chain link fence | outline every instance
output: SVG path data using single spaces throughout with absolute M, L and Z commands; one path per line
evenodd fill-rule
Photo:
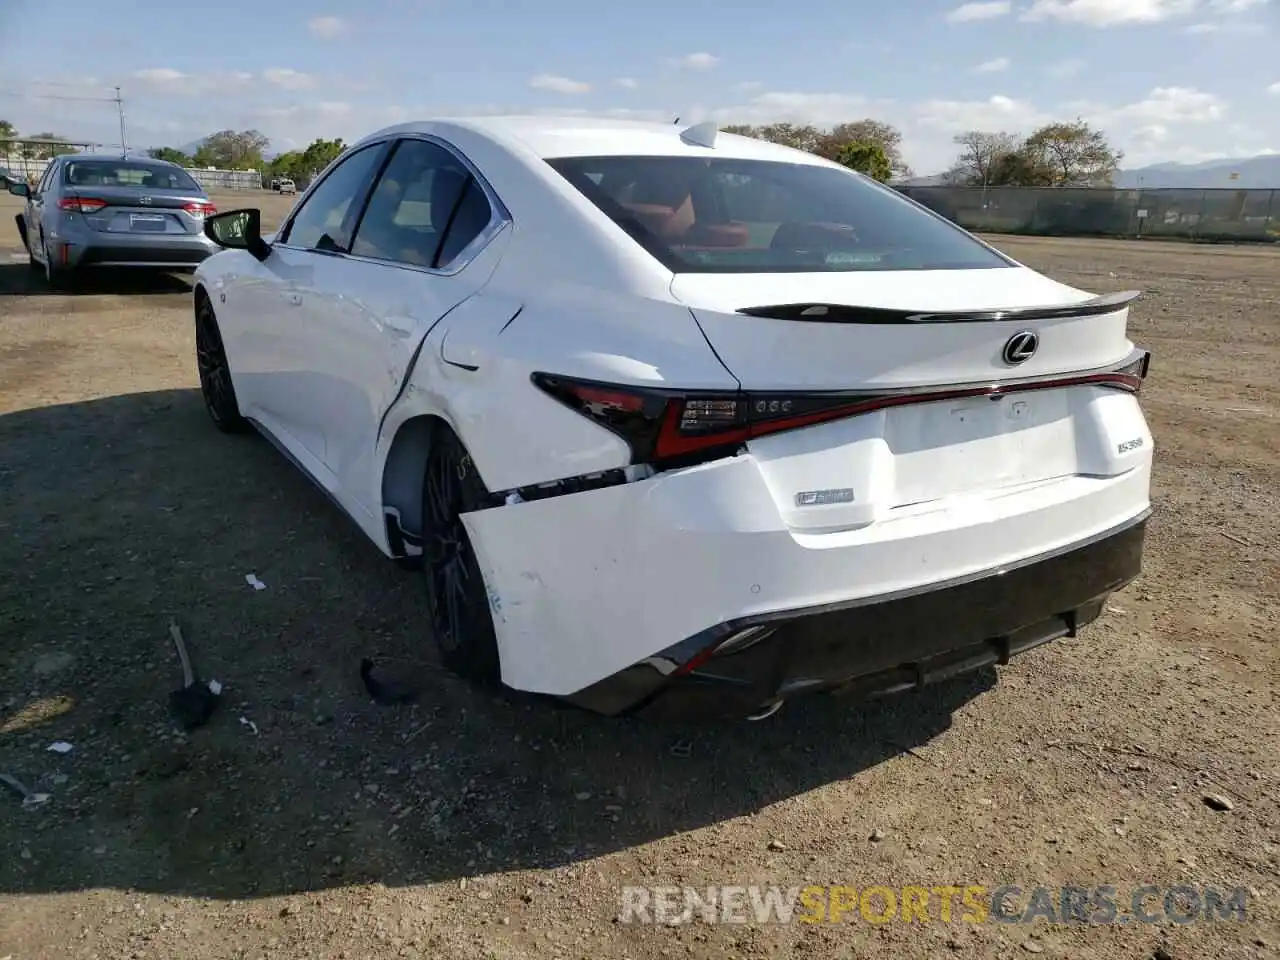
M 1213 241 L 1280 242 L 1280 190 L 1186 189 L 1127 190 L 1004 187 L 898 186 L 899 191 L 967 229 L 979 232 L 1058 236 L 1101 236 L 1173 238 Z

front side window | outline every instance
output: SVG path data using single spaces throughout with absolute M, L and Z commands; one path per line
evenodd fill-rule
M 447 149 L 430 141 L 406 140 L 400 143 L 370 196 L 370 200 L 356 230 L 350 253 L 357 255 L 427 267 L 446 267 L 489 223 L 492 211 L 483 190 L 463 163 Z
M 290 245 L 311 249 L 342 251 L 347 249 L 349 224 L 348 217 L 352 204 L 361 198 L 375 174 L 375 167 L 382 155 L 384 145 L 380 143 L 364 148 L 352 154 L 333 169 L 306 199 L 289 225 L 281 241 Z
M 669 269 L 677 273 L 752 273 L 975 269 L 1013 266 L 1009 261 L 953 225 L 922 209 L 893 190 L 841 169 L 810 164 L 740 159 L 658 156 L 609 156 L 553 159 L 547 162 Z
M 70 160 L 64 167 L 63 183 L 75 187 L 138 187 L 157 190 L 169 190 L 187 193 L 200 193 L 201 189 L 191 176 L 179 167 L 124 160 Z

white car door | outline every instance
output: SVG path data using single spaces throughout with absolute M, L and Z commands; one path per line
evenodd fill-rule
M 375 474 L 375 448 L 384 416 L 397 398 L 427 333 L 452 309 L 482 288 L 496 265 L 500 245 L 490 243 L 507 221 L 500 203 L 457 152 L 435 139 L 407 136 L 396 143 L 357 221 L 346 253 L 328 258 L 306 277 L 300 293 L 318 324 L 305 338 L 308 369 L 319 389 L 309 393 L 309 414 L 323 429 L 324 460 L 345 498 L 354 498 L 369 516 L 381 516 L 381 490 Z
M 322 468 L 326 458 L 324 414 L 334 390 L 342 387 L 316 359 L 324 356 L 332 335 L 329 328 L 334 321 L 330 302 L 314 294 L 317 276 L 340 265 L 341 252 L 348 246 L 354 222 L 389 146 L 389 142 L 379 142 L 352 153 L 329 171 L 282 226 L 265 261 L 235 291 L 237 322 L 228 351 L 236 367 L 237 389 L 244 413 L 253 417 L 295 454 L 326 488 L 333 490 L 333 483 Z

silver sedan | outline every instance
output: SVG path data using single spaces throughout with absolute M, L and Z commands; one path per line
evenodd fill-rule
M 203 232 L 205 218 L 217 212 L 204 190 L 181 166 L 163 161 L 132 157 L 73 154 L 53 158 L 36 187 L 21 183 L 10 184 L 8 192 L 26 198 L 26 207 L 15 219 L 33 269 L 43 269 L 51 286 L 64 286 L 82 269 L 94 267 L 137 267 L 170 270 L 192 269 L 217 249 Z

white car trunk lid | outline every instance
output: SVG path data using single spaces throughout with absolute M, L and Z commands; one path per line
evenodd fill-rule
M 967 270 L 766 274 L 681 273 L 672 281 L 671 294 L 690 307 L 707 338 L 728 369 L 750 390 L 838 390 L 910 387 L 1056 374 L 1101 367 L 1123 358 L 1133 347 L 1126 335 L 1127 308 L 1122 304 L 1103 314 L 1045 319 L 1010 318 L 975 322 L 940 321 L 854 322 L 817 316 L 795 320 L 743 315 L 740 310 L 776 305 L 815 304 L 925 313 L 1006 310 L 1031 307 L 1061 307 L 1086 303 L 1094 297 L 1022 267 Z M 1002 352 L 1010 337 L 1026 329 L 1039 335 L 1038 350 L 1028 359 L 1014 366 L 1003 362 Z
M 1020 267 L 961 271 L 770 275 L 680 274 L 672 284 L 673 295 L 689 305 L 713 348 L 752 397 L 838 393 L 905 394 L 903 402 L 823 424 L 759 437 L 748 443 L 782 515 L 793 529 L 824 532 L 853 528 L 958 497 L 982 497 L 1067 476 L 1112 476 L 1126 471 L 1148 452 L 1146 427 L 1133 397 L 1091 384 L 990 395 L 981 391 L 1003 381 L 1066 377 L 1123 363 L 1134 351 L 1126 332 L 1129 294 L 1097 298 Z M 1038 337 L 1037 349 L 1011 363 L 1005 351 L 1011 340 L 1027 330 Z M 983 318 L 990 311 L 1009 311 L 1009 317 Z M 765 316 L 740 313 L 758 307 Z

